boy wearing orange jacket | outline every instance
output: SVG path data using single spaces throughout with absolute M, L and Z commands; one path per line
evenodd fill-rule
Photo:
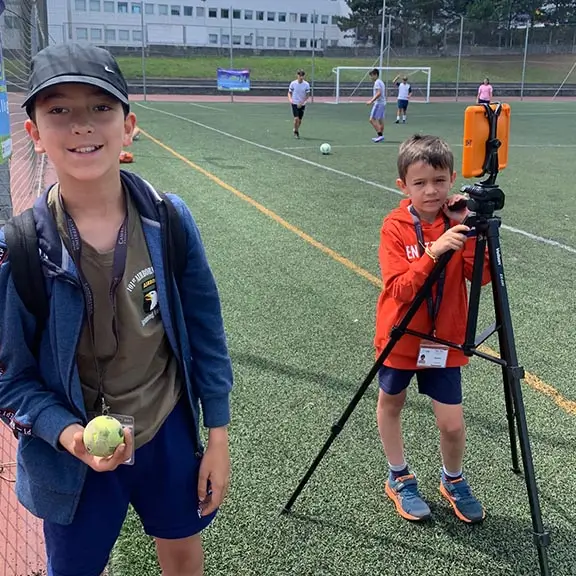
M 466 279 L 471 280 L 476 242 L 469 227 L 461 224 L 468 214 L 467 208 L 457 213 L 449 208 L 464 197 L 460 195 L 447 196 L 456 178 L 453 154 L 445 141 L 433 136 L 414 135 L 399 147 L 397 185 L 408 197 L 383 220 L 379 255 L 383 284 L 377 307 L 375 346 L 379 355 L 387 343 L 392 329 L 404 315 L 441 254 L 451 250 L 455 251 L 429 297 L 412 319 L 409 329 L 457 343 L 464 343 L 468 308 Z M 418 521 L 430 518 L 430 509 L 419 493 L 416 478 L 406 464 L 401 428 L 401 415 L 410 381 L 416 374 L 419 392 L 430 397 L 440 433 L 440 447 L 443 465 L 439 492 L 451 505 L 457 517 L 467 523 L 481 522 L 485 516 L 484 508 L 474 496 L 462 472 L 462 465 L 465 448 L 465 429 L 462 406 L 461 369 L 469 360 L 461 351 L 439 346 L 410 335 L 403 335 L 396 344 L 379 372 L 379 394 L 377 410 L 378 428 L 390 470 L 385 489 L 400 515 L 409 520 Z M 482 285 L 490 282 L 489 264 L 486 256 L 482 277 Z

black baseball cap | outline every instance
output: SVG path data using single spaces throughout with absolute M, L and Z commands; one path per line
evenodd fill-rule
M 31 63 L 31 70 L 29 78 L 29 92 L 22 106 L 29 111 L 37 95 L 44 89 L 63 83 L 77 83 L 86 84 L 97 87 L 107 92 L 119 100 L 125 107 L 129 108 L 128 86 L 118 64 L 110 52 L 94 45 L 77 43 L 63 43 L 47 47 L 34 56 Z

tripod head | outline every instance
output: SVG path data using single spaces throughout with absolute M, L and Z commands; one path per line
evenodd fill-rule
M 498 137 L 498 121 L 504 106 L 500 103 L 496 103 L 496 109 L 492 108 L 490 104 L 482 104 L 488 124 L 488 136 L 485 143 L 485 154 L 482 169 L 482 175 L 488 175 L 486 179 L 478 183 L 463 186 L 460 190 L 469 196 L 466 207 L 475 214 L 467 218 L 466 224 L 478 227 L 486 224 L 487 220 L 494 217 L 494 211 L 503 209 L 505 202 L 505 194 L 496 183 L 497 176 L 500 168 L 499 155 L 499 150 L 503 143 Z M 467 139 L 464 146 L 470 143 Z

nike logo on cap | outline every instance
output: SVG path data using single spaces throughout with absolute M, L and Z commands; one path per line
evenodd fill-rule
M 113 73 L 114 73 L 114 70 L 113 70 L 106 65 L 104 68 L 106 72 Z

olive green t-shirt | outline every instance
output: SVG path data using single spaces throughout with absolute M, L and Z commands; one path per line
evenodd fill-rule
M 77 350 L 77 364 L 87 411 L 99 410 L 101 406 L 96 406 L 98 397 L 98 372 L 96 368 L 95 353 L 102 376 L 104 397 L 112 413 L 133 416 L 135 425 L 134 441 L 136 449 L 152 439 L 178 401 L 182 388 L 177 368 L 177 361 L 169 344 L 160 315 L 155 277 L 139 214 L 130 196 L 126 193 L 128 212 L 128 245 L 125 271 L 115 295 L 117 344 L 113 328 L 114 310 L 110 295 L 114 249 L 101 253 L 82 241 L 81 270 L 93 293 L 94 307 L 94 347 L 87 320 L 84 324 Z M 56 220 L 59 232 L 72 256 L 66 222 L 58 186 L 54 186 L 49 193 L 48 202 Z

